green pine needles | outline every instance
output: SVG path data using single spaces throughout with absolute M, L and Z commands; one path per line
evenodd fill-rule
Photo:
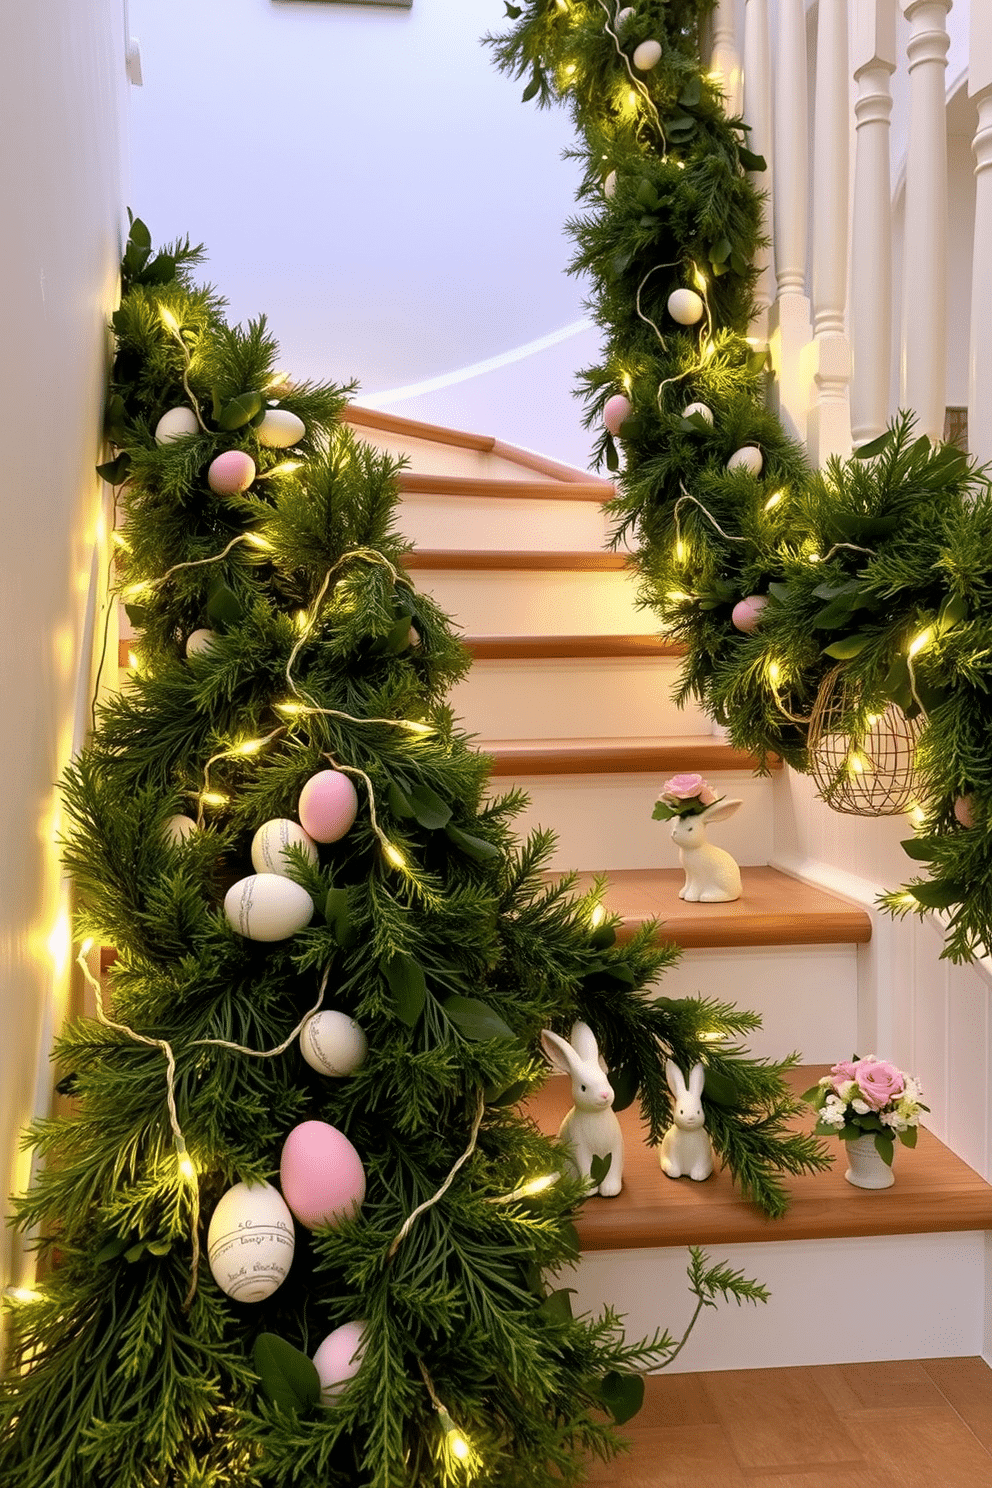
M 135 626 L 138 667 L 121 693 L 98 709 L 92 741 L 63 782 L 80 934 L 116 948 L 101 1018 L 75 1020 L 58 1039 L 59 1089 L 73 1100 L 72 1115 L 37 1122 L 29 1137 L 42 1163 L 17 1217 L 39 1240 L 44 1264 L 38 1297 L 12 1303 L 13 1356 L 3 1390 L 0 1480 L 26 1488 L 275 1488 L 293 1484 L 411 1488 L 475 1482 L 527 1487 L 575 1480 L 588 1453 L 608 1458 L 620 1448 L 615 1427 L 638 1408 L 642 1370 L 664 1364 L 682 1345 L 664 1333 L 631 1345 L 616 1315 L 575 1317 L 557 1274 L 578 1258 L 574 1217 L 586 1190 L 519 1104 L 544 1081 L 539 1030 L 587 1020 L 612 1066 L 618 1107 L 639 1099 L 653 1143 L 671 1120 L 663 1057 L 707 1064 L 706 1101 L 714 1144 L 747 1198 L 776 1215 L 786 1204 L 782 1175 L 824 1167 L 823 1149 L 789 1127 L 797 1108 L 777 1066 L 750 1059 L 737 1044 L 758 1021 L 726 1004 L 654 998 L 648 988 L 673 957 L 648 927 L 623 946 L 595 913 L 602 891 L 547 880 L 548 833 L 517 843 L 511 829 L 521 796 L 488 797 L 488 765 L 455 724 L 444 698 L 468 662 L 443 613 L 407 580 L 395 517 L 397 463 L 357 441 L 338 421 L 349 388 L 278 381 L 265 321 L 228 327 L 219 298 L 190 281 L 201 252 L 182 242 L 153 257 L 146 229 L 135 220 L 127 249 L 108 412 L 120 513 L 119 587 Z M 302 1121 L 326 1121 L 351 1141 L 366 1169 L 366 1201 L 336 1225 L 297 1226 L 295 1258 L 283 1283 L 251 1305 L 224 1294 L 207 1265 L 207 1223 L 231 1185 L 276 1183 L 285 1138 Z M 221 908 L 227 888 L 250 872 L 249 843 L 262 822 L 295 817 L 304 782 L 328 766 L 355 782 L 359 808 L 352 828 L 315 855 L 288 849 L 289 877 L 315 906 L 307 927 L 267 942 L 239 934 Z M 368 1057 L 345 1079 L 316 1073 L 291 1035 L 321 995 L 365 1030 Z M 362 1365 L 336 1403 L 321 1403 L 312 1354 L 325 1336 L 345 1324 L 364 1323 Z M 761 1287 L 695 1253 L 689 1271 L 698 1311 L 722 1296 L 759 1301 Z M 251 460 L 256 477 L 239 492 L 218 494 L 206 477 L 220 456 Z M 298 434 L 290 452 L 260 437 L 274 407 Z M 187 433 L 164 443 L 154 437 L 163 414 L 186 408 Z M 209 631 L 204 649 L 186 648 L 195 631 Z
M 761 160 L 746 147 L 747 126 L 723 111 L 719 88 L 700 60 L 701 29 L 714 5 L 704 0 L 524 0 L 506 6 L 509 30 L 488 40 L 501 70 L 530 80 L 523 97 L 568 106 L 581 140 L 574 153 L 585 165 L 579 200 L 585 211 L 568 225 L 577 247 L 572 269 L 589 277 L 589 308 L 604 333 L 602 361 L 580 375 L 588 425 L 600 429 L 594 454 L 617 474 L 615 538 L 635 546 L 641 599 L 688 649 L 679 697 L 696 696 L 741 748 L 784 757 L 796 770 L 809 771 L 810 718 L 819 690 L 837 679 L 844 702 L 831 716 L 831 733 L 850 742 L 850 769 L 874 769 L 871 721 L 891 704 L 921 725 L 916 754 L 917 836 L 906 841 L 907 853 L 930 872 L 882 901 L 896 914 L 941 910 L 947 917 L 946 956 L 959 962 L 992 950 L 992 760 L 988 747 L 992 616 L 989 531 L 992 503 L 988 479 L 959 450 L 912 437 L 912 419 L 903 414 L 878 441 L 816 473 L 764 403 L 766 355 L 746 340 L 753 311 L 754 255 L 762 240 Z M 699 296 L 699 321 L 685 325 L 671 315 L 669 296 L 687 290 Z M 660 43 L 660 58 L 639 68 L 634 53 L 649 41 Z

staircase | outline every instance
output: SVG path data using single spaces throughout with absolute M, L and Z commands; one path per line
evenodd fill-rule
M 610 875 L 605 905 L 622 917 L 624 935 L 651 917 L 687 954 L 663 979 L 664 995 L 714 995 L 762 1013 L 763 1029 L 750 1040 L 754 1054 L 777 1058 L 794 1049 L 814 1068 L 848 1056 L 858 1043 L 859 950 L 872 936 L 871 916 L 862 908 L 768 866 L 773 854 L 773 781 L 753 774 L 753 759 L 729 746 L 699 711 L 675 709 L 668 696 L 678 671 L 678 649 L 655 634 L 653 616 L 637 608 L 623 553 L 606 552 L 602 504 L 609 484 L 494 440 L 353 407 L 345 415 L 361 437 L 411 462 L 401 478 L 400 528 L 417 546 L 407 566 L 461 628 L 476 665 L 451 696 L 454 709 L 494 761 L 493 792 L 519 784 L 531 798 L 518 827 L 552 826 L 560 838 L 553 868 Z M 915 1152 L 897 1152 L 897 1185 L 885 1193 L 865 1193 L 844 1183 L 842 1162 L 829 1174 L 792 1181 L 793 1205 L 784 1221 L 766 1221 L 738 1198 L 723 1173 L 702 1184 L 666 1179 L 641 1139 L 636 1108 L 623 1112 L 628 1155 L 622 1196 L 589 1201 L 578 1224 L 584 1259 L 571 1278 L 577 1311 L 609 1304 L 626 1315 L 632 1338 L 666 1326 L 678 1336 L 692 1311 L 684 1285 L 685 1245 L 697 1242 L 771 1288 L 766 1307 L 708 1311 L 672 1368 L 692 1371 L 979 1354 L 984 1348 L 985 1228 L 992 1228 L 992 1188 L 928 1132 Z M 677 897 L 682 878 L 667 827 L 650 819 L 661 781 L 682 770 L 699 770 L 719 793 L 742 798 L 742 810 L 713 834 L 743 865 L 743 896 L 735 904 L 686 905 Z M 533 1108 L 536 1120 L 553 1132 L 570 1103 L 563 1079 L 551 1079 Z M 796 1073 L 799 1090 L 814 1082 L 822 1067 Z

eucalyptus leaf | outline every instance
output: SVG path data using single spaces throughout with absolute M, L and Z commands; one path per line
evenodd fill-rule
M 724 236 L 719 239 L 709 250 L 709 257 L 711 264 L 723 264 L 729 259 L 732 250 L 732 246 L 728 238 Z
M 403 951 L 381 961 L 380 966 L 392 994 L 392 1007 L 397 1017 L 408 1027 L 414 1027 L 420 1018 L 427 996 L 426 978 L 423 969 L 414 957 Z
M 446 837 L 470 857 L 479 862 L 487 862 L 499 856 L 499 850 L 497 846 L 490 842 L 468 833 L 451 823 L 444 828 Z
M 492 1039 L 511 1039 L 515 1037 L 513 1031 L 493 1008 L 481 1000 L 456 995 L 446 998 L 442 1005 L 446 1014 L 464 1037 L 477 1041 Z
M 211 586 L 206 607 L 206 615 L 211 624 L 221 629 L 238 625 L 245 615 L 242 603 L 230 588 L 220 580 Z
M 525 1080 L 520 1080 L 503 1089 L 490 1094 L 488 1090 L 485 1096 L 486 1104 L 496 1107 L 511 1106 L 517 1104 L 526 1094 L 529 1088 L 529 1082 Z
M 523 11 L 520 7 L 510 4 L 509 0 L 505 0 L 505 12 L 507 17 L 514 20 L 519 18 Z
M 965 621 L 968 617 L 969 609 L 967 600 L 959 594 L 952 594 L 945 599 L 939 611 L 937 622 L 937 628 L 939 632 L 944 632 Z
M 925 882 L 908 884 L 908 891 L 917 901 L 922 906 L 929 909 L 945 909 L 962 902 L 967 892 L 963 885 L 952 882 L 943 882 L 938 879 Z
M 590 1161 L 590 1178 L 593 1184 L 597 1186 L 601 1184 L 609 1173 L 612 1163 L 612 1153 L 602 1155 L 594 1154 Z
M 645 1390 L 644 1378 L 640 1375 L 622 1374 L 618 1371 L 612 1370 L 605 1374 L 600 1384 L 598 1397 L 617 1425 L 622 1425 L 636 1415 L 643 1405 Z
M 119 485 L 125 480 L 131 464 L 131 455 L 126 451 L 121 451 L 112 461 L 106 462 L 96 467 L 96 474 L 113 487 Z
M 248 423 L 264 405 L 262 395 L 257 391 L 242 393 L 224 405 L 217 420 L 219 427 L 226 431 L 233 431 Z
M 357 933 L 352 923 L 350 900 L 347 890 L 341 887 L 333 887 L 327 891 L 323 911 L 325 920 L 331 930 L 338 945 L 344 947 L 348 947 L 354 944 L 357 938 Z
M 535 97 L 541 89 L 542 81 L 542 73 L 536 68 L 530 82 L 525 89 L 521 97 L 521 101 L 526 103 Z
M 411 819 L 415 816 L 413 806 L 408 796 L 396 782 L 390 782 L 387 791 L 387 799 L 389 807 L 395 817 L 405 819 Z
M 606 434 L 604 446 L 607 469 L 612 473 L 618 472 L 620 465 L 620 456 L 615 442 L 612 435 L 608 433 Z
M 278 1335 L 262 1332 L 256 1339 L 253 1350 L 253 1364 L 263 1389 L 274 1404 L 291 1415 L 308 1411 L 321 1400 L 321 1386 L 317 1370 L 310 1358 Z
M 410 802 L 414 817 L 420 825 L 429 830 L 437 830 L 447 825 L 451 817 L 451 809 L 439 795 L 424 784 L 418 784 L 410 793 Z
M 860 633 L 843 638 L 824 648 L 822 653 L 837 660 L 847 660 L 852 659 L 861 653 L 870 642 L 872 638 L 868 633 Z
M 732 1108 L 740 1103 L 736 1086 L 731 1078 L 711 1067 L 706 1067 L 704 1077 L 704 1094 L 708 1100 L 724 1108 Z
M 881 454 L 889 447 L 895 436 L 895 429 L 889 428 L 884 433 L 873 440 L 861 446 L 853 452 L 853 458 L 860 460 L 872 459 Z
M 767 163 L 765 157 L 741 145 L 737 150 L 742 167 L 747 171 L 754 172 L 761 172 L 767 170 Z
M 590 944 L 593 949 L 600 950 L 610 948 L 616 941 L 616 928 L 610 924 L 602 924 L 595 929 L 590 937 Z
M 628 1108 L 636 1098 L 640 1083 L 637 1070 L 630 1066 L 622 1066 L 609 1072 L 608 1079 L 614 1091 L 613 1110 L 618 1112 Z
M 939 847 L 939 838 L 932 838 L 916 837 L 902 840 L 900 845 L 912 860 L 925 862 L 932 861 L 937 855 Z
M 539 1315 L 555 1323 L 566 1324 L 574 1319 L 570 1298 L 575 1289 L 569 1288 L 563 1288 L 552 1292 L 545 1298 L 538 1309 Z
M 684 88 L 678 99 L 679 105 L 685 109 L 692 109 L 698 106 L 701 100 L 702 90 L 701 77 L 695 73 Z
M 97 1250 L 93 1258 L 94 1264 L 101 1265 L 119 1257 L 129 1248 L 129 1240 L 118 1236 L 110 1240 Z

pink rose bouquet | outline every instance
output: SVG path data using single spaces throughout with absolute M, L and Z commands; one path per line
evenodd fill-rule
M 652 814 L 653 820 L 669 820 L 677 816 L 697 815 L 720 799 L 702 776 L 696 773 L 682 773 L 674 776 L 664 783 Z
M 907 1147 L 915 1147 L 920 1113 L 929 1109 L 922 1101 L 922 1088 L 917 1080 L 886 1061 L 870 1056 L 862 1059 L 855 1055 L 852 1061 L 840 1061 L 803 1096 L 817 1111 L 816 1135 L 836 1135 L 846 1142 L 871 1133 L 876 1149 L 886 1163 L 891 1164 L 896 1136 Z

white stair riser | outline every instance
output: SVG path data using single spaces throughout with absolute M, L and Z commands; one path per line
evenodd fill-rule
M 855 945 L 821 945 L 687 950 L 678 964 L 664 972 L 657 985 L 660 994 L 673 998 L 700 996 L 734 1003 L 738 1008 L 760 1013 L 763 1027 L 739 1040 L 756 1057 L 777 1060 L 797 1050 L 806 1064 L 831 1064 L 849 1057 L 857 1045 L 858 983 L 858 949 Z
M 705 1308 L 689 1341 L 670 1368 L 675 1372 L 768 1368 L 897 1359 L 978 1355 L 983 1351 L 983 1314 L 977 1300 L 984 1294 L 985 1240 L 981 1231 L 948 1234 L 882 1236 L 706 1246 L 708 1256 L 768 1285 L 772 1295 L 767 1304 L 721 1304 L 715 1309 Z M 573 1273 L 563 1273 L 554 1285 L 577 1287 L 572 1306 L 576 1314 L 612 1307 L 625 1317 L 626 1337 L 633 1342 L 661 1327 L 680 1337 L 691 1315 L 695 1300 L 686 1290 L 687 1252 L 681 1248 L 587 1253 Z M 866 1202 L 884 1202 L 884 1193 L 867 1195 Z M 666 1179 L 659 1170 L 658 1184 L 692 1181 Z M 905 1151 L 894 1160 L 911 1162 L 913 1154 Z
M 710 722 L 700 709 L 689 706 L 680 710 L 670 698 L 682 665 L 677 658 L 647 657 L 639 658 L 577 658 L 529 660 L 477 660 L 468 677 L 451 691 L 450 703 L 467 728 L 489 739 L 588 738 L 710 734 Z
M 417 589 L 430 594 L 468 635 L 564 635 L 659 634 L 657 620 L 649 611 L 637 609 L 635 585 L 625 572 L 426 570 L 412 570 L 410 577 Z
M 487 479 L 539 480 L 548 478 L 527 467 L 491 452 L 474 450 L 355 425 L 353 429 L 356 438 L 406 462 L 406 468 L 418 474 L 437 474 L 457 476 L 472 476 Z
M 443 548 L 490 549 L 496 551 L 540 550 L 589 551 L 606 547 L 606 526 L 601 507 L 596 502 L 476 496 L 455 496 L 406 493 L 398 510 L 398 527 L 418 548 Z
M 516 830 L 521 834 L 538 826 L 555 829 L 559 840 L 549 867 L 557 871 L 581 871 L 678 866 L 678 851 L 670 838 L 670 824 L 652 820 L 652 813 L 663 779 L 646 774 L 633 774 L 496 777 L 490 784 L 490 794 L 498 794 L 518 783 L 530 796 L 530 804 L 516 820 Z M 710 783 L 720 795 L 740 797 L 745 803 L 732 819 L 712 827 L 711 840 L 746 865 L 767 864 L 772 842 L 770 781 L 740 773 L 710 775 Z

